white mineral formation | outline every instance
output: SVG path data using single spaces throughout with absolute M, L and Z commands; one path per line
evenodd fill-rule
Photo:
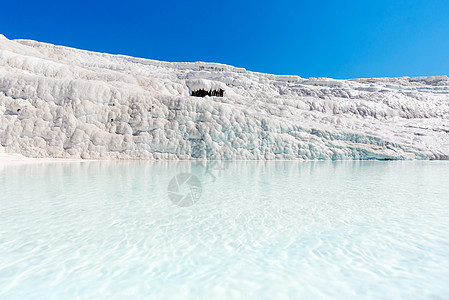
M 0 144 L 4 152 L 21 154 L 30 157 L 82 158 L 97 159 L 222 159 L 243 160 L 278 159 L 447 159 L 449 155 L 449 80 L 447 76 L 411 78 L 407 77 L 342 80 L 323 78 L 304 79 L 296 76 L 280 76 L 251 72 L 244 69 L 215 63 L 172 63 L 85 51 L 27 40 L 9 40 L 0 35 Z

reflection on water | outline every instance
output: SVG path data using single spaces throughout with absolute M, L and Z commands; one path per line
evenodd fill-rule
M 86 298 L 135 296 L 157 298 L 258 298 L 292 297 L 391 298 L 442 297 L 448 293 L 449 266 L 449 201 L 448 162 L 207 162 L 146 162 L 132 161 L 102 162 L 79 162 L 36 163 L 3 165 L 0 169 L 0 298 L 7 298 L 72 298 L 78 296 Z M 169 197 L 175 195 L 197 195 L 198 199 L 187 205 L 181 205 Z M 196 177 L 200 184 L 186 179 Z

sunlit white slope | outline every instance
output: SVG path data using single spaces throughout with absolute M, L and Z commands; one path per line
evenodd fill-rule
M 9 40 L 0 35 L 0 143 L 5 152 L 18 153 L 31 157 L 95 158 L 204 159 L 443 159 L 449 158 L 449 81 L 447 77 L 357 79 L 353 80 L 336 80 L 324 78 L 305 79 L 295 76 L 278 76 L 252 72 L 226 65 L 209 63 L 173 63 L 91 52 L 26 40 Z M 200 89 L 224 89 L 223 97 L 192 97 L 191 92 Z

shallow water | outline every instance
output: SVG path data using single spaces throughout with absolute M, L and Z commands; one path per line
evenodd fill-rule
M 333 298 L 351 299 L 370 298 L 427 298 L 444 299 L 449 293 L 449 162 L 234 162 L 230 163 L 154 162 L 70 162 L 0 165 L 0 298 L 15 299 L 133 298 L 170 299 L 226 299 Z

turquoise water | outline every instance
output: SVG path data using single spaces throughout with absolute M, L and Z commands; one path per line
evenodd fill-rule
M 0 299 L 95 299 L 99 298 L 204 299 L 236 299 L 327 298 L 358 299 L 362 298 L 443 299 L 449 295 L 449 162 L 243 162 L 221 163 L 161 162 L 68 162 L 0 165 Z

